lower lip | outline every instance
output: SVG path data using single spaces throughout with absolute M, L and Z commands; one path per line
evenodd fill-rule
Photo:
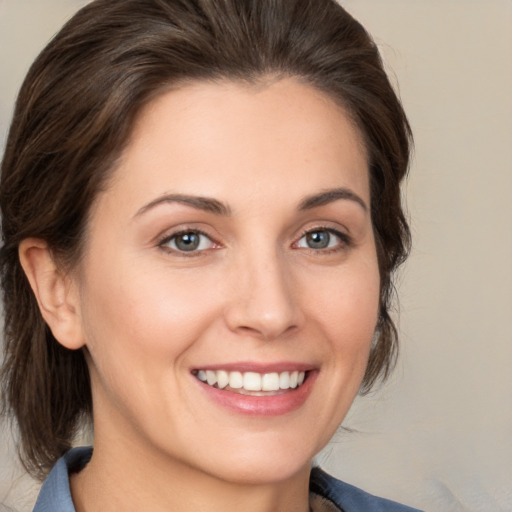
M 302 406 L 310 394 L 317 375 L 317 371 L 309 371 L 307 378 L 301 386 L 295 389 L 288 390 L 280 394 L 263 396 L 245 395 L 227 390 L 222 390 L 208 385 L 196 378 L 197 382 L 213 401 L 226 408 L 237 413 L 252 416 L 265 417 L 278 416 L 286 414 L 296 410 Z

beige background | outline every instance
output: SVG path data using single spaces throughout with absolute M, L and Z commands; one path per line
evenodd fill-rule
M 377 393 L 357 400 L 345 424 L 358 430 L 353 434 L 339 433 L 319 458 L 322 464 L 337 476 L 376 493 L 434 512 L 512 512 L 512 0 L 346 0 L 343 5 L 364 23 L 377 40 L 390 71 L 399 81 L 401 95 L 415 132 L 416 150 L 406 194 L 414 236 L 414 252 L 400 279 L 402 348 L 401 360 L 391 381 Z M 2 147 L 16 91 L 31 60 L 67 17 L 85 2 L 78 0 L 0 0 L 0 143 Z M 37 487 L 17 468 L 10 437 L 5 429 L 0 441 L 0 502 L 21 512 L 29 510 Z

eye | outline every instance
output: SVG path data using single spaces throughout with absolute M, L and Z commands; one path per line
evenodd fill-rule
M 342 245 L 347 243 L 347 237 L 344 235 L 332 229 L 321 228 L 310 231 L 306 233 L 300 238 L 296 244 L 296 247 L 317 250 L 334 249 L 342 246 Z
M 169 236 L 162 240 L 159 244 L 160 247 L 170 249 L 174 251 L 186 253 L 198 252 L 213 248 L 215 247 L 215 243 L 205 234 L 196 230 L 186 230 Z

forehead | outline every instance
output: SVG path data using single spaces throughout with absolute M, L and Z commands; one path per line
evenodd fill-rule
M 133 131 L 114 176 L 114 181 L 127 186 L 132 183 L 131 192 L 136 195 L 144 189 L 150 194 L 157 195 L 176 188 L 178 192 L 221 196 L 227 192 L 225 182 L 240 190 L 244 189 L 252 195 L 258 192 L 270 194 L 274 183 L 278 189 L 284 180 L 291 192 L 294 186 L 323 188 L 351 185 L 368 201 L 368 173 L 365 149 L 359 131 L 341 106 L 325 93 L 295 79 L 288 78 L 257 85 L 228 81 L 192 83 L 163 93 L 147 105 L 136 120 Z

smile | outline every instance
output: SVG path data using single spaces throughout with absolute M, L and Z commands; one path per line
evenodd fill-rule
M 265 373 L 233 371 L 219 370 L 197 370 L 194 374 L 198 379 L 212 387 L 219 389 L 224 389 L 242 394 L 269 393 L 277 393 L 300 387 L 304 382 L 307 372 L 303 371 L 289 371 Z

